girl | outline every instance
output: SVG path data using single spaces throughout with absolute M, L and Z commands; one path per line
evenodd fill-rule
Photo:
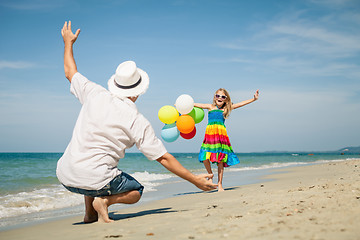
M 224 167 L 228 167 L 239 163 L 239 160 L 233 151 L 227 133 L 226 128 L 224 124 L 225 120 L 229 115 L 232 110 L 242 107 L 257 100 L 259 96 L 259 90 L 256 91 L 253 98 L 248 100 L 233 104 L 231 101 L 229 93 L 225 89 L 221 88 L 215 92 L 212 104 L 205 104 L 195 103 L 194 106 L 204 109 L 208 109 L 208 124 L 205 131 L 205 135 L 203 143 L 202 143 L 199 155 L 199 161 L 204 163 L 205 168 L 210 175 L 212 172 L 210 162 L 218 164 L 218 191 L 224 191 L 222 184 L 223 173 Z

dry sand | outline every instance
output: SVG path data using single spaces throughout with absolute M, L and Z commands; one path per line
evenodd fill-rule
M 333 239 L 360 239 L 360 160 L 346 161 L 283 169 L 268 177 L 276 181 L 266 181 L 262 183 L 231 188 L 222 193 L 212 192 L 191 193 L 172 198 L 155 201 L 150 203 L 120 210 L 109 215 L 117 221 L 109 224 L 94 223 L 90 224 L 81 224 L 82 216 L 70 218 L 18 229 L 0 232 L 0 239 L 34 239 L 38 240 L 47 239 L 58 240 L 79 239 L 322 239 L 326 240 Z

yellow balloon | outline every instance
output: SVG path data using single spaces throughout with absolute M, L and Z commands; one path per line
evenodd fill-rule
M 165 123 L 166 124 L 171 124 L 178 120 L 179 114 L 175 107 L 168 105 L 165 106 L 161 107 L 159 111 L 158 112 L 158 116 L 161 122 Z

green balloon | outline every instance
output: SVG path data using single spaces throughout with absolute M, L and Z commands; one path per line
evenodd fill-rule
M 194 107 L 192 111 L 189 113 L 187 114 L 193 118 L 196 124 L 201 122 L 203 120 L 205 113 L 204 115 L 204 110 L 200 108 L 196 107 Z

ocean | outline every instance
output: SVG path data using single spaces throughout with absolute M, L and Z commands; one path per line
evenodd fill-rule
M 0 231 L 25 225 L 49 220 L 55 217 L 65 217 L 82 214 L 84 210 L 83 203 L 83 196 L 69 192 L 58 181 L 55 173 L 57 161 L 63 153 L 0 153 Z M 259 177 L 269 173 L 273 169 L 309 164 L 313 164 L 356 159 L 360 159 L 360 155 L 355 155 L 335 153 L 291 153 L 238 153 L 240 164 L 225 169 L 223 184 L 225 188 L 259 182 Z M 169 172 L 160 164 L 155 161 L 149 161 L 140 153 L 127 153 L 125 158 L 119 161 L 119 168 L 133 176 L 145 186 L 143 196 L 139 204 L 149 201 L 199 191 L 193 185 L 188 183 Z M 203 164 L 198 162 L 197 153 L 173 153 L 180 163 L 195 174 L 206 173 Z M 109 211 L 127 206 L 115 205 Z M 216 165 L 212 165 L 216 177 Z M 214 182 L 218 178 L 214 177 Z

